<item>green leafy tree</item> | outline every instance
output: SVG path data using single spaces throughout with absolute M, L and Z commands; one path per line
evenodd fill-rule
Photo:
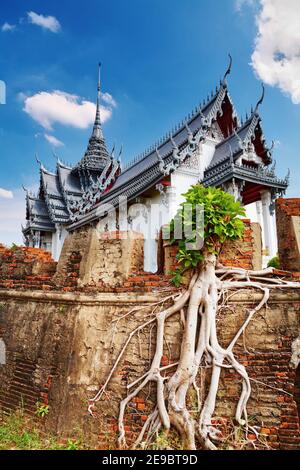
M 181 205 L 179 210 L 167 229 L 171 236 L 171 243 L 178 243 L 178 250 L 177 259 L 179 266 L 173 274 L 173 283 L 177 286 L 182 282 L 182 275 L 187 269 L 196 268 L 203 261 L 206 254 L 210 253 L 218 255 L 223 244 L 228 240 L 234 240 L 242 236 L 244 228 L 244 224 L 240 217 L 245 215 L 245 210 L 239 202 L 235 201 L 234 197 L 218 188 L 210 187 L 207 188 L 199 184 L 191 187 L 187 193 L 183 195 L 186 199 Z M 191 236 L 178 240 L 174 236 L 176 226 L 182 225 L 183 231 L 183 236 L 187 231 Z M 196 244 L 199 239 L 203 239 L 203 245 L 200 250 L 194 249 L 189 249 L 190 244 Z M 199 228 L 197 217 L 200 208 L 202 208 L 203 214 L 203 224 Z M 186 211 L 187 206 L 190 210 Z

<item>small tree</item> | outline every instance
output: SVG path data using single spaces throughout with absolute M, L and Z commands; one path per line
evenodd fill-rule
M 239 202 L 236 202 L 233 196 L 217 188 L 212 187 L 206 188 L 199 184 L 192 186 L 188 192 L 184 194 L 185 200 L 181 205 L 177 214 L 167 229 L 172 236 L 171 243 L 178 243 L 178 249 L 177 260 L 179 265 L 174 274 L 173 280 L 174 284 L 178 286 L 181 282 L 183 273 L 189 269 L 194 269 L 198 267 L 200 263 L 204 261 L 207 255 L 213 255 L 218 256 L 225 241 L 234 240 L 242 236 L 244 228 L 243 222 L 239 216 L 245 216 L 245 211 Z M 190 233 L 189 238 L 185 237 L 178 241 L 174 235 L 176 225 L 183 226 L 183 234 Z M 189 249 L 190 245 L 197 246 L 197 242 L 202 239 L 202 249 Z M 203 224 L 199 227 L 198 215 L 202 208 L 202 212 Z M 191 210 L 185 211 L 186 206 Z
M 156 347 L 150 368 L 143 376 L 128 385 L 130 392 L 121 402 L 118 421 L 119 435 L 118 441 L 119 447 L 126 447 L 124 417 L 127 406 L 140 391 L 150 382 L 155 382 L 157 389 L 157 402 L 155 408 L 146 421 L 135 443 L 135 447 L 140 445 L 144 448 L 150 445 L 151 440 L 163 428 L 167 431 L 172 427 L 176 429 L 182 440 L 183 449 L 194 449 L 198 447 L 215 450 L 220 439 L 220 432 L 212 425 L 212 419 L 215 408 L 221 370 L 225 367 L 235 370 L 241 378 L 241 390 L 235 413 L 235 419 L 238 425 L 248 430 L 247 403 L 251 393 L 251 385 L 246 369 L 236 358 L 233 351 L 234 347 L 254 315 L 267 303 L 270 288 L 299 287 L 300 284 L 267 278 L 273 273 L 273 267 L 260 271 L 248 271 L 236 268 L 232 269 L 217 265 L 218 254 L 225 241 L 230 241 L 242 236 L 243 230 L 243 223 L 240 217 L 245 215 L 244 209 L 232 196 L 219 189 L 195 185 L 187 192 L 181 208 L 169 227 L 173 243 L 177 242 L 175 235 L 176 223 L 181 222 L 189 235 L 178 241 L 178 268 L 174 274 L 174 283 L 179 286 L 184 270 L 191 270 L 191 278 L 188 288 L 181 290 L 171 306 L 157 313 L 153 311 L 152 316 L 148 313 L 145 321 L 133 330 L 125 342 L 104 384 L 90 403 L 89 409 L 91 413 L 95 402 L 99 401 L 104 393 L 133 336 L 148 326 L 156 322 Z M 216 323 L 219 296 L 227 291 L 245 288 L 257 289 L 262 292 L 262 299 L 253 309 L 247 312 L 247 318 L 226 348 L 219 345 Z M 163 375 L 165 368 L 161 366 L 164 344 L 165 325 L 168 319 L 179 312 L 182 317 L 182 334 L 180 356 L 178 362 L 169 366 L 176 369 L 172 375 Z M 201 401 L 197 380 L 199 369 L 204 365 L 211 368 L 210 382 L 204 403 Z M 187 404 L 189 391 L 192 387 L 196 390 L 198 402 L 198 416 L 189 411 Z M 199 205 L 204 208 L 203 229 L 197 227 L 197 212 Z M 198 250 L 190 249 L 190 243 L 194 243 L 203 237 L 203 246 Z M 190 205 L 189 217 L 184 210 L 186 204 Z M 123 318 L 134 312 L 130 310 Z M 162 304 L 171 297 L 161 300 Z

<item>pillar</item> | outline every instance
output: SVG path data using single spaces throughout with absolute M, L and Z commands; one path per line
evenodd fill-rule
M 272 201 L 271 194 L 271 190 L 261 191 L 262 214 L 263 230 L 263 266 L 265 266 L 271 258 L 277 254 L 277 238 L 276 233 L 275 218 Z

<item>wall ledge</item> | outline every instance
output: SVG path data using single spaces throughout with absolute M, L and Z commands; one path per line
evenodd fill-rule
M 46 303 L 51 302 L 55 303 L 78 304 L 88 305 L 95 304 L 112 305 L 127 304 L 154 303 L 167 296 L 167 292 L 155 293 L 126 292 L 112 293 L 114 292 L 92 293 L 88 294 L 79 292 L 49 292 L 34 290 L 36 291 L 23 291 L 8 289 L 0 289 L 0 302 L 9 299 L 13 299 L 23 301 L 34 301 Z M 286 289 L 271 289 L 268 304 L 292 302 L 300 302 L 300 289 L 292 288 Z M 229 299 L 229 303 L 254 303 L 262 299 L 262 293 L 245 289 L 233 294 Z

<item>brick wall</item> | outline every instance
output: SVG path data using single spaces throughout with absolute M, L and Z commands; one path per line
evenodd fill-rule
M 50 412 L 46 419 L 47 427 L 57 432 L 69 434 L 75 427 L 83 429 L 86 437 L 90 435 L 96 447 L 108 448 L 115 445 L 117 418 L 119 400 L 127 394 L 127 385 L 143 374 L 149 366 L 149 356 L 153 355 L 153 332 L 151 349 L 148 341 L 150 329 L 132 338 L 125 355 L 114 375 L 103 399 L 96 407 L 95 419 L 87 413 L 87 402 L 103 383 L 128 335 L 149 313 L 149 305 L 162 298 L 161 294 L 105 293 L 94 295 L 71 293 L 41 293 L 0 291 L 1 323 L 8 352 L 8 365 L 0 368 L 0 401 L 4 409 L 14 409 L 22 397 L 25 408 L 32 412 L 36 399 L 49 402 Z M 248 408 L 251 424 L 257 426 L 263 438 L 275 449 L 300 449 L 299 421 L 296 402 L 294 398 L 295 371 L 289 367 L 291 345 L 300 328 L 300 294 L 296 291 L 272 293 L 267 308 L 255 315 L 248 327 L 244 338 L 240 340 L 235 351 L 249 372 L 253 391 Z M 217 324 L 221 345 L 227 345 L 246 316 L 249 309 L 261 299 L 260 293 L 236 293 L 229 301 L 228 307 L 222 314 Z M 240 378 L 225 368 L 222 372 L 216 412 L 218 426 L 228 430 L 238 400 L 240 388 Z M 125 422 L 130 442 L 141 428 L 155 401 L 155 389 L 147 388 L 134 399 L 126 411 Z M 178 315 L 168 321 L 165 338 L 163 366 L 177 361 L 180 344 L 180 320 Z M 204 368 L 198 378 L 198 385 L 205 384 L 210 372 Z M 124 317 L 125 313 L 130 311 L 130 316 Z M 22 365 L 25 373 L 20 373 Z
M 51 254 L 43 250 L 34 248 L 23 247 L 7 248 L 0 244 L 0 288 L 29 289 L 41 289 L 48 290 L 53 288 L 52 278 L 56 268 L 56 263 L 51 259 Z
M 276 200 L 276 216 L 277 226 L 278 246 L 278 250 L 281 268 L 285 270 L 300 272 L 300 198 L 280 198 Z
M 226 242 L 223 247 L 219 257 L 220 263 L 228 267 L 238 267 L 251 270 L 252 269 L 261 269 L 261 254 L 262 250 L 261 237 L 261 232 L 259 224 L 253 223 L 248 219 L 243 220 L 245 226 L 242 239 L 239 239 L 233 242 Z M 176 257 L 177 253 L 177 245 L 170 245 L 167 241 L 165 244 L 165 253 L 164 257 L 165 261 L 165 265 L 164 270 L 165 274 L 176 269 L 177 265 Z

